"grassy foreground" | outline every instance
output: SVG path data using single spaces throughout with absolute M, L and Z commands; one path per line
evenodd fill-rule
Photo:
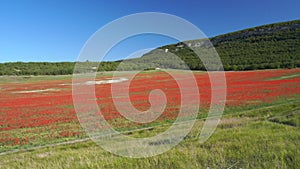
M 197 137 L 203 124 L 204 120 L 199 119 L 190 133 L 180 144 L 166 153 L 149 158 L 135 159 L 120 157 L 107 152 L 91 141 L 82 142 L 66 145 L 55 146 L 2 155 L 0 158 L 0 168 L 82 168 L 208 168 L 300 168 L 300 108 L 299 99 L 294 99 L 280 104 L 244 111 L 231 113 L 225 113 L 216 131 L 210 139 L 203 144 L 200 144 Z M 134 137 L 145 137 L 165 130 L 165 126 L 158 126 L 150 130 L 145 130 L 129 133 Z

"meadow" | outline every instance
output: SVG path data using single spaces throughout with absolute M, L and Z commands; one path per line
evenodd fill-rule
M 0 151 L 1 155 L 0 167 L 7 168 L 208 168 L 300 168 L 299 164 L 300 158 L 299 144 L 300 136 L 300 69 L 283 69 L 281 70 L 269 70 L 234 72 L 226 72 L 227 86 L 227 95 L 225 111 L 216 131 L 208 141 L 202 144 L 198 140 L 199 132 L 205 120 L 210 103 L 211 91 L 208 74 L 200 71 L 193 72 L 199 88 L 201 104 L 196 123 L 189 135 L 185 137 L 183 141 L 173 149 L 163 154 L 149 158 L 135 159 L 116 156 L 105 151 L 89 140 L 79 123 L 73 106 L 72 93 L 72 75 L 56 76 L 0 76 Z M 147 137 L 155 135 L 167 129 L 176 117 L 180 108 L 180 94 L 178 86 L 172 77 L 163 71 L 143 71 L 135 77 L 130 86 L 130 98 L 134 106 L 140 110 L 147 110 L 150 105 L 148 98 L 149 92 L 154 89 L 160 89 L 164 91 L 168 99 L 168 103 L 162 115 L 154 122 L 147 124 L 132 123 L 121 116 L 114 106 L 110 91 L 111 84 L 107 83 L 95 85 L 96 97 L 95 99 L 105 119 L 117 130 L 129 136 L 136 137 Z M 109 73 L 99 73 L 96 80 L 101 81 L 111 80 L 113 74 Z M 183 79 L 185 73 L 177 72 Z M 117 78 L 126 78 L 126 73 L 122 76 Z

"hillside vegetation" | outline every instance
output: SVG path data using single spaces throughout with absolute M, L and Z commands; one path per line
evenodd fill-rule
M 168 49 L 168 51 L 173 53 L 180 57 L 192 70 L 205 70 L 203 64 L 195 54 L 192 49 L 203 48 L 208 48 L 214 46 L 220 57 L 225 70 L 248 70 L 265 69 L 288 68 L 300 67 L 300 20 L 293 21 L 266 25 L 257 27 L 235 32 L 222 35 L 211 38 L 210 42 L 206 40 L 194 40 L 162 47 L 159 49 Z M 147 55 L 143 56 L 147 58 Z
M 223 64 L 224 70 L 247 70 L 266 69 L 289 68 L 300 67 L 300 20 L 270 24 L 243 30 L 214 37 L 209 39 L 209 42 L 207 39 L 193 40 L 165 46 L 159 48 L 146 54 L 140 58 L 128 60 L 118 70 L 138 70 L 158 67 L 165 68 L 179 69 L 206 70 L 202 62 L 196 55 L 193 50 L 211 50 L 213 45 L 220 57 Z M 51 75 L 72 74 L 75 63 L 71 62 L 50 63 L 46 62 L 27 63 L 19 62 L 13 63 L 0 63 L 0 75 Z M 120 62 L 119 60 L 115 62 L 102 62 L 97 71 L 109 71 L 116 70 Z M 98 64 L 94 62 L 86 62 L 84 66 L 94 67 Z M 170 56 L 171 53 L 177 55 L 179 59 L 174 59 L 174 56 Z M 214 67 L 210 69 L 217 70 L 222 69 L 219 67 Z M 183 63 L 180 59 L 184 61 L 185 65 Z

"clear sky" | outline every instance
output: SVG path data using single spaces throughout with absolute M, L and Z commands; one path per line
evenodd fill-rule
M 0 62 L 27 61 L 76 61 L 80 51 L 84 44 L 93 33 L 106 24 L 122 16 L 139 12 L 161 12 L 176 15 L 185 19 L 196 25 L 199 28 L 209 37 L 242 29 L 269 23 L 300 19 L 300 0 L 254 0 L 250 1 L 234 0 L 195 0 L 191 1 L 185 0 L 111 0 L 104 1 L 80 0 L 0 0 Z M 162 45 L 173 42 L 167 38 L 158 38 L 156 36 L 147 37 L 147 44 L 142 37 L 133 38 L 122 46 L 116 48 L 111 53 L 110 60 L 120 59 L 139 49 L 156 47 Z

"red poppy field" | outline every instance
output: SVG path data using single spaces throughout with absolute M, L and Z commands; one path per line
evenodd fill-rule
M 59 76 L 55 77 L 1 77 L 0 82 L 0 152 L 20 147 L 30 147 L 86 137 L 86 136 L 78 121 L 73 105 L 72 92 L 72 76 Z M 288 69 L 282 70 L 247 71 L 243 72 L 226 72 L 227 86 L 226 112 L 239 107 L 248 107 L 274 103 L 280 99 L 295 98 L 299 97 L 300 91 L 300 69 Z M 148 99 L 150 91 L 154 89 L 160 89 L 165 92 L 167 99 L 167 105 L 162 115 L 157 120 L 162 122 L 176 118 L 180 105 L 180 93 L 176 81 L 169 75 L 162 71 L 152 71 L 139 73 L 133 80 L 130 86 L 130 98 L 133 105 L 139 110 L 147 110 L 150 105 Z M 96 84 L 96 100 L 104 117 L 113 124 L 117 128 L 126 128 L 130 127 L 131 123 L 127 123 L 122 120 L 122 116 L 118 113 L 114 106 L 110 91 L 111 83 L 105 84 Z M 197 82 L 200 94 L 200 101 L 201 109 L 207 109 L 210 105 L 210 99 L 211 95 L 209 78 L 207 73 L 201 72 L 193 72 Z M 107 73 L 98 77 L 97 80 L 106 80 L 111 78 L 111 74 Z M 184 73 L 178 72 L 183 79 Z M 116 78 L 126 78 L 125 73 L 123 77 Z

